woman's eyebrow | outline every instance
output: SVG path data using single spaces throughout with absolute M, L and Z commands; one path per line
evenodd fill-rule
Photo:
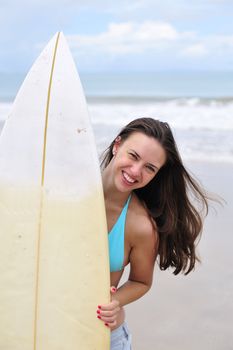
M 142 158 L 140 156 L 135 150 L 131 149 L 130 151 L 132 151 L 138 158 Z

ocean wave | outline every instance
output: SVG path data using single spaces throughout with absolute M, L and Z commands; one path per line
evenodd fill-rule
M 179 148 L 184 159 L 212 161 L 223 161 L 233 163 L 233 100 L 227 103 L 220 99 L 216 99 L 211 102 L 205 103 L 200 103 L 200 99 L 190 99 L 185 99 L 171 100 L 165 99 L 140 103 L 129 102 L 122 102 L 110 100 L 107 102 L 103 100 L 94 101 L 88 100 L 88 107 L 94 130 L 99 154 L 106 148 L 123 126 L 133 119 L 140 117 L 150 117 L 168 122 L 172 128 Z M 0 129 L 10 112 L 13 103 L 0 102 Z
M 211 106 L 233 105 L 233 96 L 231 97 L 184 97 L 172 96 L 168 97 L 158 96 L 148 96 L 136 95 L 130 96 L 120 95 L 118 96 L 109 94 L 111 95 L 87 95 L 87 99 L 88 103 L 93 104 L 120 104 L 118 105 L 125 104 L 142 104 L 155 103 L 153 104 L 162 103 L 166 103 L 170 104 L 170 103 L 178 105 L 183 106 L 187 105 L 192 106 L 198 105 Z
M 136 102 L 138 103 L 129 102 L 117 103 L 112 100 L 106 102 L 100 101 L 96 102 L 88 100 L 88 107 L 93 123 L 102 123 L 106 125 L 111 125 L 120 126 L 126 124 L 131 120 L 138 117 L 150 117 L 168 122 L 171 126 L 171 127 L 184 130 L 196 129 L 211 130 L 233 130 L 233 101 L 228 103 L 222 103 L 222 99 L 214 100 L 210 103 L 200 103 L 199 99 L 189 99 L 167 100 L 162 100 L 152 101 L 145 103 Z M 12 107 L 12 102 L 0 102 L 0 121 L 5 121 Z
M 133 119 L 139 117 L 150 117 L 168 122 L 171 126 L 171 127 L 185 130 L 186 129 L 229 130 L 233 130 L 233 102 L 230 104 L 199 104 L 193 100 L 188 99 L 188 103 L 179 103 L 175 100 L 171 100 L 163 102 L 149 102 L 145 104 L 135 103 L 125 103 L 121 104 L 109 103 L 89 103 L 89 109 L 93 122 L 99 123 L 103 123 L 107 125 L 123 125 Z

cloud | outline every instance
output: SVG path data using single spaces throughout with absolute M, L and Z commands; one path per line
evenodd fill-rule
M 232 49 L 233 47 L 233 35 L 216 35 L 214 39 L 215 39 L 213 43 L 213 40 L 209 40 L 212 42 L 212 45 L 216 44 L 217 46 L 222 48 L 223 49 Z
M 194 58 L 197 57 L 199 58 L 204 56 L 208 54 L 208 51 L 206 47 L 202 43 L 198 43 L 193 45 L 192 45 L 185 48 L 181 53 L 181 55 Z
M 185 59 L 197 58 L 203 58 L 215 54 L 224 55 L 224 52 L 232 52 L 233 48 L 233 35 L 198 35 L 198 33 L 189 31 L 179 31 L 175 26 L 170 23 L 162 21 L 151 21 L 137 22 L 129 21 L 131 22 L 110 23 L 105 31 L 94 35 L 68 35 L 67 38 L 73 52 L 79 55 L 99 54 L 113 56 L 121 56 L 133 54 L 162 53 L 172 53 Z
M 231 16 L 233 5 L 232 0 L 198 0 L 189 2 L 182 0 L 175 2 L 171 0 L 137 0 L 133 1 L 127 0 L 112 1 L 106 0 L 58 0 L 23 0 L 19 2 L 12 0 L 0 0 L 0 28 L 1 32 L 0 41 L 1 52 L 0 63 L 0 71 L 11 70 L 26 70 L 56 31 L 63 30 L 69 42 L 73 54 L 82 69 L 92 70 L 99 69 L 115 69 L 116 65 L 120 69 L 152 69 L 156 68 L 181 69 L 193 69 L 194 65 L 208 68 L 223 67 L 232 67 L 233 43 L 233 29 Z
M 156 49 L 168 47 L 173 42 L 192 37 L 194 33 L 185 32 L 181 33 L 176 30 L 175 27 L 168 23 L 159 21 L 146 21 L 141 23 L 133 22 L 110 23 L 106 31 L 95 35 L 70 35 L 67 37 L 70 45 L 73 50 L 77 49 L 83 52 L 85 51 L 94 50 L 101 51 L 110 54 L 142 53 L 149 49 Z

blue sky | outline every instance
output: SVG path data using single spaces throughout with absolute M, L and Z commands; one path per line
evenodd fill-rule
M 79 70 L 85 72 L 110 71 L 205 70 L 233 70 L 233 0 L 189 0 L 158 0 L 120 0 L 116 1 L 94 0 L 23 0 L 19 1 L 7 0 L 0 0 L 0 72 L 26 72 L 47 42 L 58 31 L 62 30 L 67 38 Z

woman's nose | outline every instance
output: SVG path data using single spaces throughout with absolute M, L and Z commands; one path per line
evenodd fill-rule
M 140 176 L 141 170 L 141 165 L 138 161 L 137 163 L 134 163 L 131 168 L 132 175 L 136 177 Z

